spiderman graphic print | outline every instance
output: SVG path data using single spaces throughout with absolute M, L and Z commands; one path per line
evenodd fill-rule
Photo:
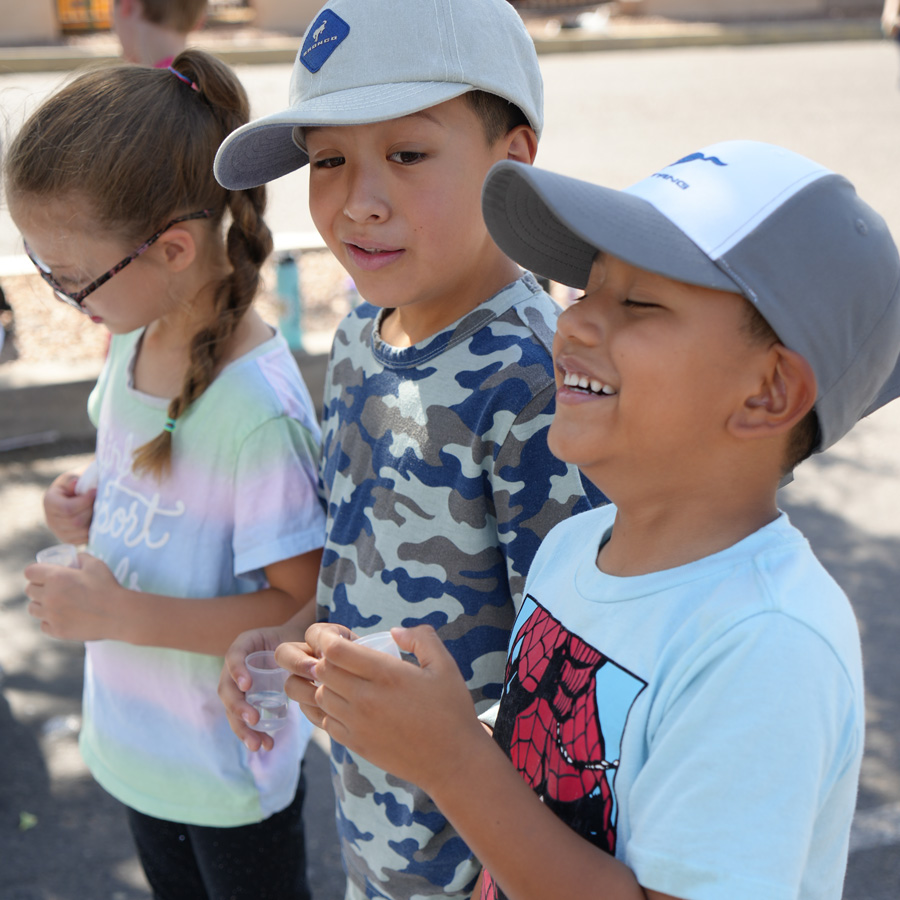
M 520 613 L 505 673 L 504 692 L 493 736 L 543 803 L 587 841 L 614 855 L 616 843 L 616 804 L 614 785 L 622 737 L 629 709 L 647 683 L 623 669 L 568 630 L 529 596 Z M 505 896 L 488 871 L 484 871 L 481 900 L 502 900 Z

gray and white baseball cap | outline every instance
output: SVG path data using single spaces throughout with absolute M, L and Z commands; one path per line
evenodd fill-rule
M 496 94 L 519 107 L 539 136 L 543 120 L 543 87 L 534 44 L 519 15 L 506 0 L 330 0 L 308 27 L 293 67 L 287 109 L 250 122 L 233 132 L 222 144 L 215 159 L 215 178 L 229 190 L 258 186 L 308 164 L 296 127 L 363 124 L 398 118 L 444 102 L 474 89 Z
M 794 152 L 750 140 L 715 144 L 684 157 L 621 192 L 509 161 L 497 163 L 488 174 L 483 191 L 483 212 L 489 230 L 499 247 L 522 266 L 556 281 L 581 288 L 586 285 L 594 256 L 599 249 L 638 267 L 683 282 L 738 293 L 750 300 L 784 343 L 809 361 L 817 380 L 816 410 L 822 437 L 817 451 L 831 446 L 860 419 L 900 395 L 900 255 L 883 218 L 859 198 L 847 179 Z

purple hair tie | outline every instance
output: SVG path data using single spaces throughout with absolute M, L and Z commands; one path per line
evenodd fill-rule
M 200 92 L 197 84 L 171 66 L 168 66 L 168 71 L 175 75 L 178 78 L 193 89 L 195 91 Z

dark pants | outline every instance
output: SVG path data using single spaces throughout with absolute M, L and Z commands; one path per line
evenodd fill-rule
M 156 819 L 127 808 L 129 823 L 141 863 L 156 900 L 307 900 L 311 897 L 307 882 L 302 812 L 305 784 L 302 769 L 296 797 L 287 808 L 258 823 L 230 828 L 217 828 L 182 824 Z

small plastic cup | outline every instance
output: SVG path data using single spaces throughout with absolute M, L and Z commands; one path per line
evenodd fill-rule
M 64 543 L 48 547 L 39 551 L 36 555 L 36 562 L 43 564 L 47 564 L 75 568 L 79 568 L 78 555 L 77 548 L 71 544 Z
M 363 637 L 357 638 L 352 642 L 358 645 L 366 646 L 374 650 L 385 653 L 398 659 L 402 659 L 401 651 L 393 639 L 389 631 L 382 631 L 369 634 Z M 322 683 L 314 679 L 312 683 L 318 687 Z
M 398 659 L 402 659 L 400 649 L 389 631 L 380 631 L 356 639 L 355 644 L 362 645 L 386 653 Z
M 99 475 L 98 465 L 95 458 L 79 477 L 75 486 L 75 494 L 80 495 L 86 493 L 90 490 L 98 487 Z
M 284 685 L 290 673 L 277 665 L 274 651 L 265 650 L 252 652 L 244 660 L 252 680 L 250 688 L 246 693 L 246 701 L 259 711 L 259 722 L 251 727 L 255 730 L 270 733 L 277 731 L 286 725 L 288 720 L 288 699 L 284 691 Z

